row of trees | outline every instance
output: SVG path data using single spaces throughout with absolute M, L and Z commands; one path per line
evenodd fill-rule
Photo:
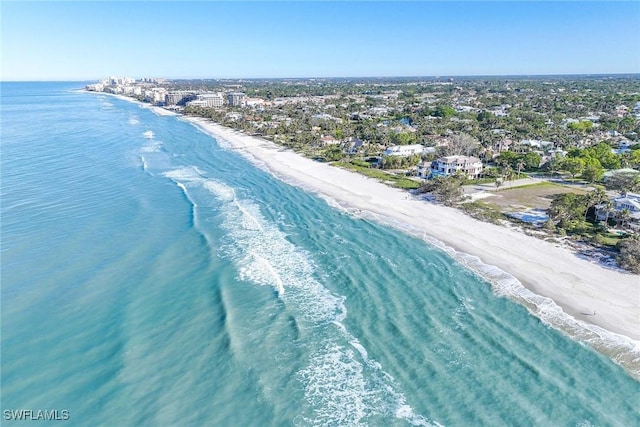
M 552 202 L 547 212 L 550 218 L 546 228 L 558 229 L 562 232 L 578 232 L 584 229 L 584 225 L 589 219 L 592 224 L 597 224 L 596 211 L 596 205 L 600 211 L 606 213 L 604 222 L 614 221 L 623 227 L 630 220 L 630 213 L 627 209 L 619 210 L 613 209 L 610 199 L 602 189 L 598 189 L 583 195 L 572 193 L 568 193 L 557 195 Z M 640 275 L 640 236 L 632 235 L 617 243 L 618 252 L 616 259 L 619 266 Z M 605 230 L 600 227 L 591 227 L 598 237 Z
M 568 172 L 574 180 L 578 176 L 588 182 L 593 183 L 601 180 L 606 170 L 610 170 L 617 169 L 621 167 L 636 167 L 640 166 L 640 149 L 635 149 L 628 153 L 618 154 L 613 153 L 610 145 L 606 143 L 602 142 L 594 146 L 583 149 L 574 149 L 570 150 L 565 158 L 557 158 L 553 159 L 547 163 L 546 168 L 551 172 L 562 170 Z
M 551 203 L 547 213 L 552 221 L 554 221 L 556 226 L 563 229 L 571 228 L 577 222 L 586 221 L 589 211 L 597 205 L 604 204 L 610 206 L 610 200 L 604 190 L 600 188 L 583 195 L 574 193 L 566 193 L 557 195 Z

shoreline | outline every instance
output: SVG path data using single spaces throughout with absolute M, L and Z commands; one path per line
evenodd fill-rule
M 333 206 L 410 234 L 444 250 L 462 265 L 490 282 L 496 295 L 507 297 L 523 305 L 543 322 L 590 346 L 626 368 L 636 379 L 640 379 L 640 288 L 638 276 L 606 268 L 579 257 L 570 250 L 507 228 L 474 219 L 456 209 L 429 203 L 357 173 L 311 160 L 274 143 L 218 125 L 204 118 L 185 116 L 181 117 L 216 139 L 221 146 L 238 152 L 257 166 L 286 182 L 321 197 Z
M 119 99 L 135 103 L 159 116 L 178 116 L 214 138 L 224 148 L 237 151 L 253 164 L 285 182 L 321 197 L 330 205 L 367 220 L 371 220 L 412 235 L 446 252 L 465 268 L 469 269 L 490 283 L 494 294 L 508 298 L 522 305 L 542 322 L 595 349 L 626 369 L 636 380 L 640 380 L 640 287 L 638 276 L 607 268 L 579 257 L 571 250 L 524 234 L 512 229 L 476 220 L 454 208 L 430 203 L 357 173 L 314 161 L 276 144 L 214 123 L 208 119 L 183 115 L 124 96 L 106 93 Z

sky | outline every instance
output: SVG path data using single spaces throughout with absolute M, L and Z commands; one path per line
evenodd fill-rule
M 249 78 L 503 75 L 640 73 L 640 2 L 533 2 L 500 1 L 446 2 L 419 1 L 407 2 L 242 2 L 170 2 L 166 1 L 118 2 L 4 1 L 0 2 L 0 80 L 96 80 L 111 76 L 182 78 Z

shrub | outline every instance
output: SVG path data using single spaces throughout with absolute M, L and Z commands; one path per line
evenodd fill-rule
M 619 242 L 617 246 L 620 252 L 616 258 L 616 260 L 620 266 L 636 274 L 640 274 L 640 238 L 636 237 L 632 237 Z

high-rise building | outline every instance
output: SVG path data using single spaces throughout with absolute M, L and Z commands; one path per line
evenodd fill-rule
M 244 106 L 246 102 L 246 96 L 244 93 L 238 92 L 233 92 L 228 94 L 228 104 L 231 106 Z
M 224 97 L 222 93 L 204 93 L 196 95 L 196 100 L 190 102 L 194 105 L 197 105 L 205 107 L 214 108 L 218 108 L 224 106 Z
M 183 105 L 187 102 L 195 98 L 195 96 L 192 92 L 184 91 L 173 91 L 169 92 L 165 95 L 165 99 L 164 101 L 166 105 Z

